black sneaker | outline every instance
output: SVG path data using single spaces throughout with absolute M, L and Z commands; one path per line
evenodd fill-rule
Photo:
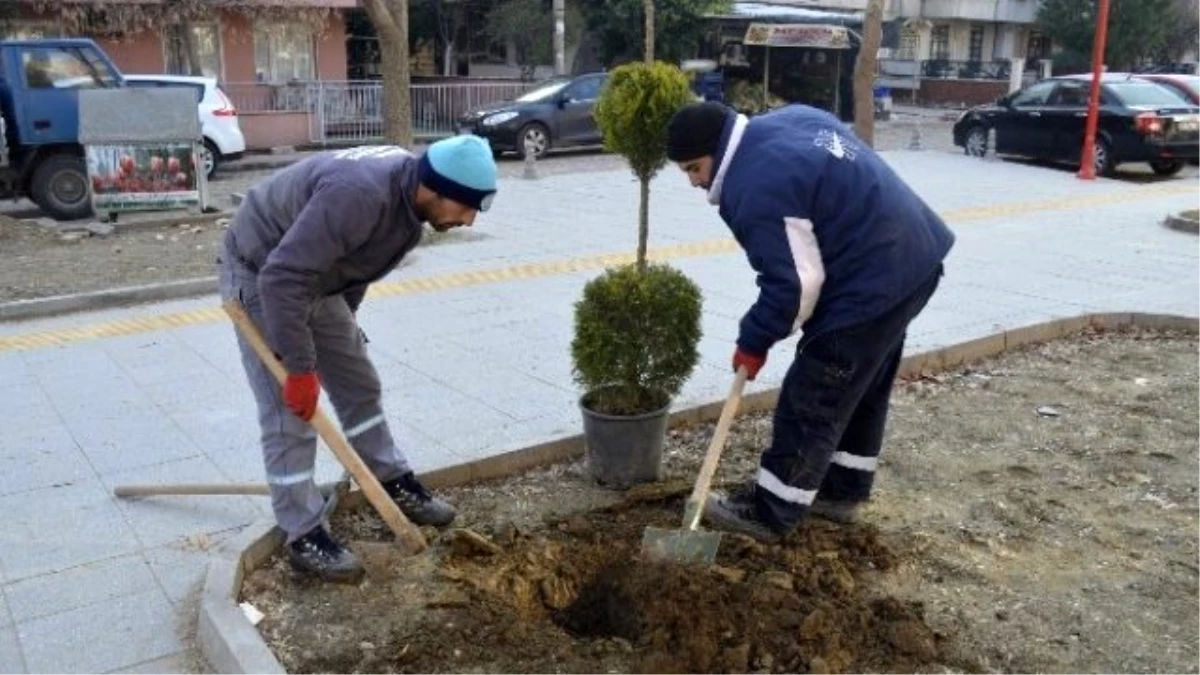
M 323 526 L 319 526 L 287 546 L 288 559 L 296 570 L 315 574 L 324 581 L 331 582 L 355 584 L 362 580 L 365 570 L 358 558 L 353 552 L 332 538 Z
M 422 486 L 413 473 L 409 472 L 394 480 L 383 482 L 382 485 L 387 493 L 397 504 L 403 513 L 416 525 L 441 527 L 449 524 L 456 518 L 456 510 L 448 503 L 434 496 Z
M 709 495 L 705 505 L 704 516 L 707 521 L 719 529 L 742 534 L 764 543 L 778 543 L 783 535 L 761 519 L 752 492 L 743 492 L 729 497 L 716 494 Z

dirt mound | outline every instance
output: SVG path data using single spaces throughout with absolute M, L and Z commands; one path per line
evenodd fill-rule
M 863 576 L 891 565 L 891 555 L 872 529 L 839 527 L 814 520 L 780 545 L 765 546 L 736 535 L 725 535 L 715 567 L 654 564 L 637 560 L 642 532 L 646 526 L 676 527 L 683 500 L 677 495 L 654 501 L 635 500 L 549 524 L 540 532 L 523 532 L 510 526 L 486 538 L 460 531 L 439 541 L 437 577 L 458 587 L 462 594 L 447 603 L 444 596 L 399 642 L 381 651 L 368 667 L 406 672 L 465 671 L 510 672 L 750 672 L 922 671 L 939 665 L 938 638 L 922 621 L 921 607 L 871 595 Z M 369 664 L 323 662 L 321 669 L 352 670 Z M 297 664 L 306 670 L 318 664 Z

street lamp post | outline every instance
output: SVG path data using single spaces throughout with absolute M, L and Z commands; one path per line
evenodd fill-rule
M 1090 89 L 1088 110 L 1081 159 L 1081 165 L 1078 175 L 1080 179 L 1091 180 L 1095 178 L 1095 141 L 1098 123 L 1100 90 L 1102 78 L 1109 9 L 1109 0 L 1098 0 L 1092 64 L 1093 76 Z

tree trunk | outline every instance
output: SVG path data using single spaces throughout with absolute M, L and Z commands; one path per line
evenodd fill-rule
M 181 17 L 176 24 L 180 37 L 183 55 L 186 62 L 184 65 L 187 74 L 194 76 L 202 76 L 203 72 L 195 42 L 191 21 L 185 17 Z
M 364 0 L 364 6 L 379 38 L 381 55 L 382 83 L 381 111 L 383 120 L 383 132 L 386 141 L 405 147 L 412 147 L 413 140 L 408 31 L 408 0 Z
M 881 44 L 883 0 L 868 0 L 864 18 L 863 35 L 862 43 L 856 60 L 853 81 L 854 109 L 854 129 L 860 140 L 868 146 L 873 147 L 874 117 L 873 85 L 877 67 L 877 56 Z
M 644 54 L 645 63 L 649 65 L 654 63 L 655 55 L 655 11 L 654 0 L 643 0 L 645 20 Z
M 638 272 L 644 272 L 647 264 L 648 232 L 648 212 L 650 193 L 650 178 L 640 178 L 640 187 L 639 224 L 638 236 L 637 263 Z

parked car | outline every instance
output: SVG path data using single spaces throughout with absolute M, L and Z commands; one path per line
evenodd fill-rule
M 474 134 L 486 138 L 495 153 L 514 152 L 523 157 L 528 146 L 538 159 L 554 148 L 589 146 L 602 144 L 602 136 L 593 115 L 596 102 L 607 79 L 607 73 L 592 73 L 573 77 L 554 77 L 539 83 L 531 90 L 516 99 L 487 105 L 467 112 L 458 120 L 457 132 Z
M 1194 75 L 1158 73 L 1145 73 L 1136 75 L 1137 77 L 1158 83 L 1174 90 L 1182 95 L 1193 104 L 1200 105 L 1200 76 Z
M 1094 156 L 1097 175 L 1111 175 L 1118 164 L 1132 162 L 1147 162 L 1157 175 L 1173 175 L 1181 169 L 1185 161 L 1200 158 L 1200 108 L 1164 86 L 1137 76 L 1106 74 L 1101 81 L 1100 110 Z M 1077 163 L 1081 156 L 1092 75 L 1087 74 L 1045 79 L 1000 99 L 996 103 L 970 109 L 962 114 L 953 126 L 953 141 L 969 155 L 982 156 L 986 150 L 988 131 L 994 129 L 997 154 Z
M 220 87 L 215 78 L 196 76 L 168 75 L 133 75 L 125 74 L 126 86 L 143 87 L 181 86 L 194 88 L 196 92 L 203 138 L 206 150 L 204 158 L 206 176 L 211 179 L 221 163 L 241 158 L 246 149 L 245 138 L 240 128 L 236 108 Z

